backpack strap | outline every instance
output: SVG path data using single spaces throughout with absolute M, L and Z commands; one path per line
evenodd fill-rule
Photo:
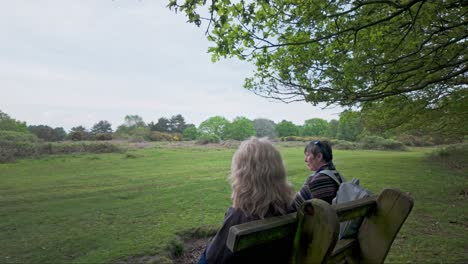
M 320 173 L 318 174 L 324 174 L 330 177 L 331 178 L 339 185 L 346 180 L 344 180 L 344 179 L 338 171 L 334 170 L 323 170 L 318 172 Z M 342 180 L 342 182 L 338 180 L 338 179 L 335 174 L 336 174 L 336 173 L 340 175 L 340 177 Z

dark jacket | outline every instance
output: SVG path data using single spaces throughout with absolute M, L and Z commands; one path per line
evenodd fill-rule
M 206 259 L 209 264 L 228 263 L 288 263 L 289 255 L 292 244 L 290 241 L 280 241 L 254 248 L 241 251 L 234 254 L 227 248 L 226 243 L 230 227 L 236 225 L 260 219 L 259 218 L 245 214 L 241 209 L 229 207 L 226 213 L 223 225 L 214 237 L 208 244 L 206 250 Z M 269 212 L 265 217 L 279 216 L 279 213 Z

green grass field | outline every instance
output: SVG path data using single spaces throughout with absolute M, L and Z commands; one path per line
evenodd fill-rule
M 218 227 L 221 223 L 226 209 L 230 204 L 230 187 L 227 181 L 233 149 L 195 147 L 185 148 L 160 148 L 139 149 L 128 153 L 52 156 L 36 160 L 22 160 L 15 163 L 0 164 L 0 263 L 112 263 L 130 256 L 163 254 L 177 232 L 202 227 Z M 468 263 L 468 257 L 468 182 L 467 175 L 452 172 L 424 161 L 425 149 L 406 152 L 360 151 L 335 151 L 334 156 L 337 167 L 347 178 L 358 177 L 362 185 L 376 193 L 387 187 L 393 187 L 410 192 L 415 199 L 415 207 L 399 234 L 387 259 L 387 263 Z M 297 191 L 309 173 L 303 162 L 303 147 L 280 147 L 290 179 Z

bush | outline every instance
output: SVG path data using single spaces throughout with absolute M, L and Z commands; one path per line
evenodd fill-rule
M 191 127 L 187 127 L 183 132 L 183 138 L 186 139 L 190 140 L 194 140 L 198 137 L 199 133 L 196 127 L 192 126 Z
M 181 141 L 182 137 L 182 134 L 178 133 L 169 133 L 157 131 L 151 131 L 149 134 L 149 140 L 154 141 Z
M 468 165 L 466 161 L 468 154 L 468 143 L 463 143 L 461 144 L 453 145 L 443 148 L 435 150 L 429 154 L 428 159 L 432 162 L 438 163 L 439 164 L 450 169 L 458 170 L 465 173 L 468 169 Z
M 144 140 L 146 139 L 142 136 L 139 136 L 133 135 L 131 136 L 130 136 L 127 138 L 128 142 L 134 143 L 138 143 L 146 141 Z
M 218 143 L 220 142 L 220 138 L 218 136 L 210 134 L 203 134 L 198 138 L 197 143 L 202 145 L 210 143 Z
M 309 136 L 287 136 L 279 138 L 281 139 L 279 140 L 283 141 L 296 141 L 307 142 L 320 139 L 321 140 L 327 140 L 329 139 L 315 137 Z
M 39 155 L 39 149 L 38 147 L 40 143 L 39 139 L 33 134 L 11 131 L 0 131 L 0 162 L 13 161 L 18 158 L 29 157 Z
M 395 140 L 390 139 L 386 139 L 378 136 L 372 135 L 374 136 L 366 136 L 361 139 L 362 147 L 364 149 L 386 150 L 402 150 L 400 151 L 406 150 L 406 148 L 403 143 L 400 142 Z
M 43 155 L 58 154 L 81 153 L 103 153 L 120 152 L 121 148 L 114 144 L 106 142 L 64 142 L 44 143 L 36 138 L 34 135 L 10 131 L 0 131 L 0 162 L 8 162 L 13 161 L 19 158 L 36 157 Z
M 356 142 L 352 142 L 343 140 L 334 140 L 330 142 L 332 143 L 331 144 L 333 148 L 333 149 L 352 150 L 360 149 L 361 148 L 361 144 Z
M 43 155 L 50 154 L 60 154 L 81 153 L 107 153 L 118 152 L 122 150 L 116 145 L 111 143 L 103 142 L 64 142 L 62 143 L 50 143 L 41 145 L 39 153 Z
M 432 142 L 428 142 L 427 140 L 420 136 L 411 135 L 407 134 L 402 134 L 398 136 L 398 141 L 402 142 L 404 145 L 409 146 L 429 146 L 434 144 Z
M 93 138 L 94 140 L 103 141 L 112 140 L 113 136 L 112 138 L 112 133 L 96 133 Z

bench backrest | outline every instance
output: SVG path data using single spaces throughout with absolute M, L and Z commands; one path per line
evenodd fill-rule
M 291 263 L 383 263 L 398 232 L 411 211 L 414 203 L 413 199 L 407 194 L 395 189 L 385 189 L 379 196 L 373 196 L 347 203 L 332 206 L 321 200 L 315 199 L 305 202 L 297 213 L 255 221 L 231 227 L 227 242 L 227 247 L 234 252 L 250 249 L 275 241 L 282 240 L 293 244 L 291 255 Z M 364 219 L 355 238 L 343 239 L 338 241 L 339 223 L 362 216 Z

